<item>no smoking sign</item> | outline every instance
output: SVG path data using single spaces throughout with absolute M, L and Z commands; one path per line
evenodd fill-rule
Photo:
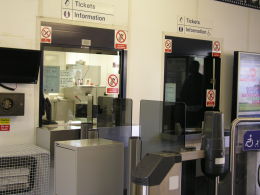
M 107 82 L 106 91 L 107 94 L 118 94 L 119 92 L 119 74 L 109 74 L 107 78 Z
M 206 107 L 215 107 L 216 101 L 216 90 L 212 89 L 208 89 L 210 90 L 207 90 L 206 95 Z
M 127 31 L 121 30 L 115 30 L 115 49 L 127 49 L 127 37 L 128 39 Z
M 41 26 L 41 43 L 51 43 L 52 41 L 52 28 L 48 26 Z
M 164 44 L 164 49 L 165 53 L 172 53 L 172 40 L 170 39 L 165 39 Z

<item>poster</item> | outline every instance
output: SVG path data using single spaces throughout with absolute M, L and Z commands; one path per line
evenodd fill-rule
M 251 53 L 240 53 L 239 63 L 238 84 L 238 110 L 241 116 L 244 113 L 249 112 L 253 113 L 260 110 L 260 55 L 255 54 Z

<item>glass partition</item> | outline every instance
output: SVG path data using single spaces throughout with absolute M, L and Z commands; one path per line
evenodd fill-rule
M 62 50 L 53 51 L 45 50 L 44 53 L 43 76 L 43 102 L 46 114 L 43 117 L 43 124 L 48 124 L 57 122 L 60 123 L 65 123 L 69 121 L 86 121 L 89 100 L 89 96 L 92 96 L 92 104 L 94 105 L 94 109 L 97 109 L 98 96 L 103 96 L 118 97 L 118 94 L 106 94 L 106 89 L 107 79 L 109 74 L 119 74 L 120 57 L 118 52 L 114 51 L 109 54 L 99 53 L 98 54 L 83 50 L 78 51 Z
M 171 103 L 160 101 L 146 100 L 142 100 L 140 106 L 140 134 L 142 141 L 142 157 L 147 153 L 155 152 L 168 151 L 178 151 L 185 146 L 185 122 L 186 118 L 185 113 L 185 104 L 181 102 Z

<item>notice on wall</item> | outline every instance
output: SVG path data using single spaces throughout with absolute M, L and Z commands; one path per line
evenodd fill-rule
M 67 70 L 60 70 L 60 88 L 64 88 L 71 87 L 74 85 L 73 79 L 72 72 Z
M 115 39 L 115 43 L 114 45 L 115 49 L 123 49 L 123 50 L 127 49 L 127 40 L 128 38 L 127 31 L 123 30 L 115 30 L 115 36 L 114 41 Z
M 177 19 L 177 32 L 180 33 L 192 35 L 203 36 L 209 37 L 212 36 L 212 23 L 208 21 L 196 18 L 189 17 L 183 16 L 178 16 Z
M 164 52 L 167 53 L 172 53 L 172 46 L 173 48 L 172 40 L 170 39 L 165 39 L 164 42 Z
M 176 102 L 176 83 L 166 83 L 165 86 L 165 101 L 168 102 Z
M 52 41 L 52 27 L 46 26 L 41 26 L 41 43 L 51 43 Z
M 119 94 L 119 74 L 108 74 L 107 78 L 106 93 L 107 94 Z
M 62 19 L 78 21 L 89 22 L 107 24 L 113 24 L 114 20 L 114 5 L 108 3 L 104 3 L 92 1 L 82 0 L 62 0 L 62 9 L 61 17 Z
M 260 4 L 259 0 L 246 0 L 248 1 L 242 0 L 215 0 L 217 1 L 226 2 L 224 3 L 229 3 L 245 7 L 253 8 L 256 9 L 260 9 Z
M 10 131 L 10 118 L 0 118 L 0 131 Z
M 212 89 L 208 89 L 206 92 L 206 107 L 215 107 L 216 103 L 216 90 Z
M 220 57 L 221 55 L 221 42 L 217 40 L 213 40 L 212 43 L 212 56 L 215 57 Z
M 60 77 L 60 67 L 58 66 L 44 66 L 44 71 L 43 76 L 44 74 L 43 83 L 43 87 L 44 93 L 59 93 Z

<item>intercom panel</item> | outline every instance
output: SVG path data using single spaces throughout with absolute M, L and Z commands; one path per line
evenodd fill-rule
M 0 116 L 24 116 L 24 94 L 22 93 L 0 93 Z

